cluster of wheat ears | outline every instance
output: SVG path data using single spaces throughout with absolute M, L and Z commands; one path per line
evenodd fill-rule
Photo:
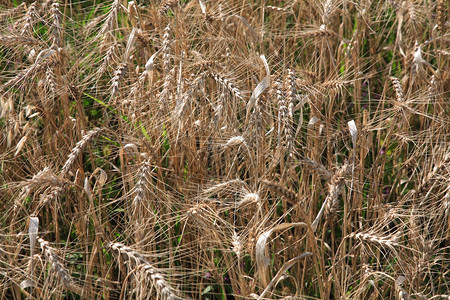
M 450 299 L 450 91 L 448 1 L 421 0 L 361 1 L 335 0 L 266 0 L 94 1 L 51 1 L 0 4 L 0 299 Z

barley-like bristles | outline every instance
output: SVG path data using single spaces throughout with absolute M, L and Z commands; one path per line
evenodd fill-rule
M 323 6 L 323 13 L 322 18 L 323 24 L 325 24 L 329 25 L 332 12 L 336 10 L 333 8 L 333 4 L 332 1 L 334 0 L 326 0 Z
M 226 190 L 227 187 L 233 186 L 237 186 L 240 188 L 244 186 L 244 182 L 242 180 L 238 179 L 235 179 L 217 184 L 211 187 L 204 190 L 203 189 L 203 194 L 208 195 L 212 195 L 210 194 L 216 193 L 221 191 Z
M 189 86 L 188 90 L 179 98 L 182 98 L 178 100 L 176 105 L 173 111 L 174 115 L 177 119 L 182 120 L 189 106 L 187 105 L 189 101 L 192 101 L 195 94 L 199 92 L 201 93 L 203 90 L 202 86 L 204 82 L 205 73 L 201 73 L 200 75 L 196 76 L 192 83 Z
M 138 96 L 138 92 L 143 91 L 144 84 L 147 77 L 147 71 L 143 71 L 139 76 L 138 78 L 132 86 L 130 90 L 129 100 L 130 99 L 132 100 L 137 94 Z
M 324 92 L 330 93 L 330 90 L 338 92 L 342 92 L 342 91 L 345 86 L 346 85 L 350 83 L 349 81 L 345 81 L 341 79 L 331 79 L 333 80 L 329 80 L 322 83 L 318 89 Z
M 109 34 L 112 30 L 117 20 L 117 16 L 119 9 L 121 5 L 120 0 L 114 0 L 114 1 L 111 6 L 111 8 L 107 16 L 105 21 L 98 34 L 98 36 L 102 38 L 100 45 L 100 49 L 104 49 L 105 45 L 107 44 L 109 39 L 108 38 Z
M 450 215 L 450 183 L 447 188 L 447 191 L 444 197 L 443 196 L 443 201 L 442 205 L 443 209 L 443 215 L 446 216 Z
M 76 285 L 61 261 L 61 259 L 56 254 L 56 250 L 50 246 L 49 247 L 49 242 L 39 237 L 38 239 L 37 239 L 43 252 L 50 263 L 54 272 L 60 280 L 61 285 L 66 289 L 77 294 L 82 294 L 82 289 Z
M 23 10 L 26 9 L 26 3 L 22 3 L 19 5 L 8 9 L 9 6 L 5 5 L 0 13 L 0 22 L 3 22 L 12 16 L 22 13 Z
M 152 286 L 156 289 L 158 295 L 156 297 L 167 300 L 178 299 L 182 299 L 177 295 L 175 290 L 169 285 L 161 271 L 146 260 L 142 255 L 130 248 L 122 244 L 118 243 L 108 243 L 107 247 L 119 253 L 118 259 L 130 264 L 130 267 L 136 268 L 140 272 L 142 272 L 150 278 Z
M 61 176 L 63 176 L 64 177 L 72 166 L 76 159 L 81 153 L 89 142 L 97 136 L 104 130 L 100 128 L 95 128 L 84 135 L 82 139 L 78 142 L 69 155 L 67 160 L 62 168 L 61 172 Z
M 267 180 L 262 180 L 262 184 L 264 185 L 276 194 L 283 197 L 289 202 L 294 205 L 298 203 L 298 198 L 297 194 L 293 191 L 285 187 L 278 183 Z
M 19 85 L 18 88 L 22 88 L 19 84 L 23 82 L 27 82 L 33 78 L 36 74 L 40 72 L 51 64 L 48 60 L 50 60 L 52 56 L 57 52 L 53 50 L 48 50 L 48 52 L 44 55 L 38 61 L 27 68 L 21 71 L 14 77 L 4 84 L 3 91 L 6 91 L 7 88 L 15 87 Z
M 36 0 L 0 2 L 0 166 L 0 221 L 0 295 L 30 298 L 148 299 L 169 298 L 160 294 L 168 284 L 179 296 L 195 299 L 235 298 L 286 299 L 313 297 L 323 299 L 403 298 L 393 282 L 401 276 L 407 279 L 397 283 L 412 298 L 437 298 L 448 291 L 446 255 L 450 221 L 448 83 L 449 34 L 448 1 L 400 0 L 379 1 L 309 0 L 302 1 L 182 0 L 121 0 L 89 1 Z M 79 296 L 61 287 L 50 261 L 37 243 L 36 226 L 55 249 L 60 262 L 83 292 Z M 121 251 L 106 247 L 107 241 L 128 246 Z M 302 261 L 299 254 L 311 252 L 310 259 Z M 160 271 L 163 281 L 153 274 Z M 103 128 L 100 134 L 89 131 Z

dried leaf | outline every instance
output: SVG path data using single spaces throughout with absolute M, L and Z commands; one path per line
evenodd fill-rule
M 276 286 L 284 273 L 288 271 L 291 267 L 301 259 L 308 256 L 312 255 L 312 253 L 308 252 L 306 252 L 301 255 L 294 258 L 286 262 L 280 269 L 274 277 L 267 286 L 266 288 L 261 294 L 258 298 L 258 300 L 263 298 L 264 296 L 269 290 L 272 286 Z
M 270 260 L 265 254 L 267 241 L 272 232 L 283 230 L 292 227 L 307 227 L 306 223 L 301 222 L 299 223 L 282 223 L 271 229 L 262 233 L 259 237 L 256 244 L 256 260 L 258 276 L 263 285 L 267 285 L 268 283 L 267 273 Z
M 22 149 L 24 146 L 27 140 L 28 136 L 29 135 L 25 135 L 25 136 L 21 138 L 21 139 L 16 146 L 16 153 L 15 151 L 14 157 L 16 157 Z
M 34 253 L 34 249 L 36 241 L 38 229 L 39 222 L 39 218 L 37 217 L 30 217 L 29 229 L 30 245 L 30 249 L 31 255 L 32 257 Z
M 348 122 L 348 124 L 349 130 L 352 137 L 353 147 L 357 146 L 356 145 L 357 137 L 357 128 L 354 120 L 352 120 Z
M 102 169 L 98 167 L 99 168 L 96 168 L 91 176 L 91 178 L 97 174 L 99 172 L 100 174 L 95 185 L 95 187 L 97 190 L 101 190 L 104 185 L 105 184 L 107 180 L 107 176 L 106 172 Z

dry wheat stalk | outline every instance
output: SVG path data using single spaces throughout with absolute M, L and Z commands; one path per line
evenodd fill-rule
M 193 100 L 194 96 L 198 93 L 202 92 L 203 91 L 203 87 L 202 87 L 204 83 L 205 73 L 202 73 L 197 76 L 192 75 L 191 77 L 194 77 L 193 81 L 189 84 L 189 88 L 187 90 L 180 98 L 177 102 L 175 107 L 173 111 L 173 115 L 179 120 L 183 120 L 189 107 L 188 103 Z
M 448 167 L 450 163 L 450 152 L 448 152 L 439 163 L 435 165 L 433 169 L 424 176 L 422 180 L 418 186 L 416 191 L 420 194 L 424 194 L 432 185 L 433 182 L 438 174 L 443 173 Z
M 328 93 L 331 91 L 339 92 L 342 93 L 342 91 L 345 87 L 347 85 L 351 83 L 351 81 L 348 81 L 340 79 L 331 79 L 333 80 L 328 80 L 320 84 L 320 85 L 317 89 L 324 92 L 324 93 Z
M 131 1 L 129 2 L 128 3 L 128 15 L 134 29 L 135 27 L 136 29 L 137 22 L 139 22 L 139 16 L 135 1 Z
M 281 82 L 278 78 L 274 82 L 275 89 L 278 108 L 278 147 L 281 147 L 282 135 L 283 130 L 288 123 L 287 120 L 286 122 L 288 116 L 288 112 L 285 95 L 284 91 L 283 91 Z
M 57 186 L 58 187 L 54 187 L 49 190 L 47 190 L 47 194 L 44 194 L 41 198 L 38 206 L 36 209 L 35 214 L 43 207 L 44 207 L 48 204 L 58 200 L 58 198 L 62 195 L 65 190 L 63 187 Z
M 23 83 L 33 79 L 38 73 L 44 70 L 52 64 L 52 60 L 53 56 L 58 52 L 50 49 L 45 50 L 41 51 L 37 58 L 35 63 L 28 67 L 22 70 L 14 77 L 4 84 L 3 89 L 4 92 L 8 92 L 8 89 L 13 88 L 23 88 Z
M 251 204 L 255 203 L 259 207 L 263 206 L 262 205 L 260 196 L 256 193 L 247 192 L 238 203 L 238 207 L 240 207 L 249 203 Z
M 210 195 L 216 193 L 221 192 L 233 186 L 243 187 L 245 183 L 240 179 L 233 179 L 228 181 L 220 183 L 219 183 L 213 186 L 203 190 L 202 193 L 206 195 Z
M 227 142 L 222 146 L 227 147 L 231 147 L 235 146 L 244 145 L 246 146 L 246 142 L 244 137 L 242 136 L 234 136 L 227 140 Z

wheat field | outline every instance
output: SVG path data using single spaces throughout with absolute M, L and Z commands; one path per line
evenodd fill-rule
M 2 1 L 0 5 L 0 299 L 450 299 L 450 89 L 448 0 L 372 0 L 193 0 L 143 1 L 49 0 L 36 2 Z

